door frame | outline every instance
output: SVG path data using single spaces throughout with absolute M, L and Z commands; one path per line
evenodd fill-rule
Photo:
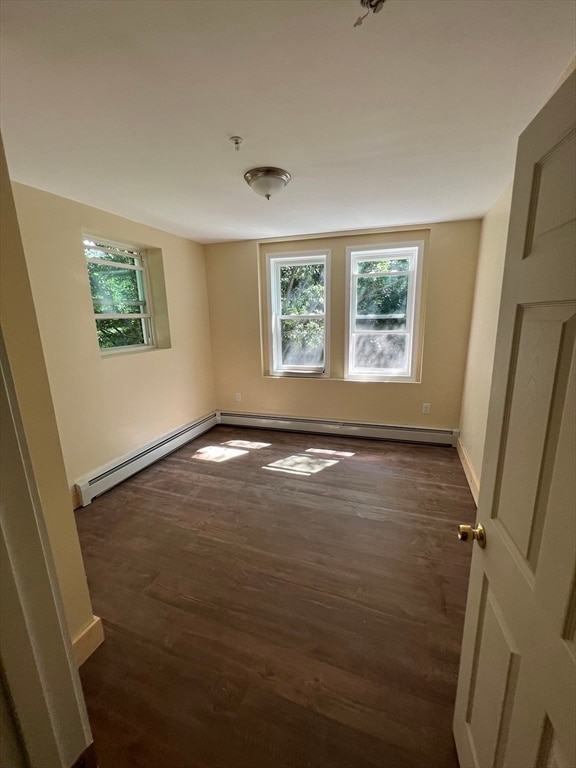
M 3 338 L 0 330 L 1 425 L 0 504 L 0 603 L 2 614 L 0 625 L 0 666 L 18 736 L 18 744 L 30 768 L 49 765 L 55 768 L 69 768 L 90 752 L 92 737 L 79 676 L 70 639 L 51 552 Z

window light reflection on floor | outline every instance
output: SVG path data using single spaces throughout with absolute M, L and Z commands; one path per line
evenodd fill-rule
M 268 470 L 282 472 L 304 476 L 310 476 L 340 462 L 337 461 L 310 457 L 304 454 L 293 455 L 269 464 L 262 468 Z
M 312 448 L 306 449 L 306 453 L 315 453 L 334 456 L 341 458 L 348 458 L 352 457 L 356 454 L 352 452 L 337 451 L 328 449 Z
M 221 446 L 208 446 L 198 450 L 192 457 L 199 460 L 215 462 L 223 462 L 247 454 L 249 451 Z
M 237 448 L 242 448 L 258 450 L 272 445 L 268 443 L 258 442 L 254 442 L 242 440 L 229 440 L 231 441 L 224 442 L 223 445 L 230 446 Z

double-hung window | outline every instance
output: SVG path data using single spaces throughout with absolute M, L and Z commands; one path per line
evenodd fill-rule
M 327 291 L 328 251 L 285 255 L 279 256 L 267 254 L 270 315 L 270 372 L 275 375 L 292 373 L 305 375 L 322 374 L 326 369 L 327 346 L 326 340 L 327 328 Z
M 349 312 L 348 329 L 347 377 L 371 379 L 414 379 L 416 374 L 418 315 L 420 287 L 420 277 L 423 242 L 377 247 L 348 247 Z
M 152 317 L 149 297 L 146 261 L 146 253 L 136 247 L 111 243 L 93 239 L 83 240 L 93 305 L 94 316 L 99 346 L 103 352 L 127 350 L 154 346 Z

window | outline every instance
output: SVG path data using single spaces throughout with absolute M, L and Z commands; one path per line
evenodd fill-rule
M 270 317 L 271 373 L 276 375 L 289 373 L 300 374 L 323 374 L 326 366 L 327 282 L 328 251 L 277 256 L 268 255 L 268 272 Z
M 350 378 L 385 379 L 414 379 L 416 366 L 419 293 L 419 275 L 423 243 L 411 243 L 384 247 L 370 248 L 353 247 L 348 249 L 349 305 L 349 322 L 347 368 L 346 376 Z
M 107 352 L 154 346 L 152 320 L 147 281 L 146 253 L 131 246 L 103 242 L 99 240 L 83 239 L 99 347 L 103 352 Z

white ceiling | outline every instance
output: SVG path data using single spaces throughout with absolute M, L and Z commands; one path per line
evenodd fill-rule
M 573 57 L 576 46 L 576 4 L 570 0 L 390 0 L 355 29 L 352 24 L 363 10 L 357 0 L 2 0 L 2 130 L 12 179 L 204 242 L 400 225 L 483 216 L 512 176 L 517 136 L 547 99 Z M 243 180 L 243 172 L 256 165 L 278 165 L 294 176 L 287 188 L 268 202 L 254 194 Z M 245 139 L 238 153 L 228 141 L 236 133 Z

